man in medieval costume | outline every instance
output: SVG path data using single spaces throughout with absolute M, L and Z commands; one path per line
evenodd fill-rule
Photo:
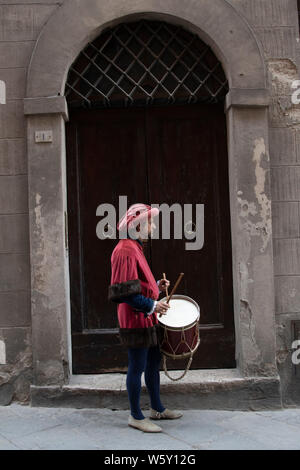
M 158 300 L 159 294 L 169 286 L 169 281 L 164 279 L 155 280 L 144 254 L 144 244 L 153 233 L 155 226 L 153 219 L 159 213 L 159 209 L 143 204 L 134 204 L 127 211 L 116 226 L 120 232 L 126 233 L 127 237 L 120 240 L 112 252 L 111 261 L 111 283 L 109 287 L 109 299 L 118 303 L 118 312 L 119 330 L 121 341 L 128 349 L 128 369 L 126 383 L 131 412 L 128 422 L 129 425 L 145 432 L 158 432 L 162 431 L 161 427 L 155 424 L 143 415 L 140 407 L 141 377 L 144 371 L 145 383 L 151 400 L 150 418 L 154 420 L 180 418 L 182 413 L 165 408 L 161 402 L 160 395 L 160 368 L 161 354 L 159 346 L 157 313 L 165 315 L 170 304 Z

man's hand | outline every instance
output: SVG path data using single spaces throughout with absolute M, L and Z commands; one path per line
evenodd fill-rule
M 165 315 L 167 314 L 167 310 L 171 307 L 170 306 L 167 302 L 163 301 L 158 301 L 156 305 L 155 311 L 161 315 Z
M 167 291 L 166 290 L 170 285 L 170 281 L 165 279 L 160 279 L 159 283 L 158 284 L 159 290 L 163 291 Z

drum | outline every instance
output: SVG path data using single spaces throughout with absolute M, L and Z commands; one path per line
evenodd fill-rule
M 200 344 L 199 331 L 200 310 L 199 306 L 194 300 L 187 296 L 183 295 L 173 295 L 169 303 L 170 307 L 166 315 L 157 315 L 160 330 L 160 349 L 163 354 L 174 359 L 180 359 L 190 357 L 191 359 Z M 161 300 L 166 301 L 167 297 Z

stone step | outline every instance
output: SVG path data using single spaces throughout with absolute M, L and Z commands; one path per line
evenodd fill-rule
M 279 376 L 263 377 L 243 377 L 237 369 L 204 369 L 189 371 L 181 380 L 173 382 L 161 371 L 161 400 L 168 408 L 189 409 L 257 410 L 268 409 L 278 409 L 282 407 Z M 128 397 L 126 387 L 126 374 L 113 374 L 83 375 L 72 375 L 68 384 L 61 386 L 49 385 L 39 386 L 31 385 L 31 406 L 60 407 L 87 408 L 109 408 L 114 410 L 129 409 Z M 149 408 L 149 398 L 143 376 L 142 381 L 141 406 L 143 410 Z M 174 378 L 181 376 L 183 371 L 170 371 L 170 375 Z

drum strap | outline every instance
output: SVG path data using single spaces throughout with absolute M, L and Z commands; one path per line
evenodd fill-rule
M 193 352 L 190 357 L 186 368 L 182 375 L 177 378 L 174 378 L 170 376 L 167 370 L 166 359 L 167 359 L 165 354 L 163 354 L 163 365 L 164 371 L 166 376 L 173 381 L 177 381 L 181 379 L 185 376 L 191 365 L 193 358 Z

